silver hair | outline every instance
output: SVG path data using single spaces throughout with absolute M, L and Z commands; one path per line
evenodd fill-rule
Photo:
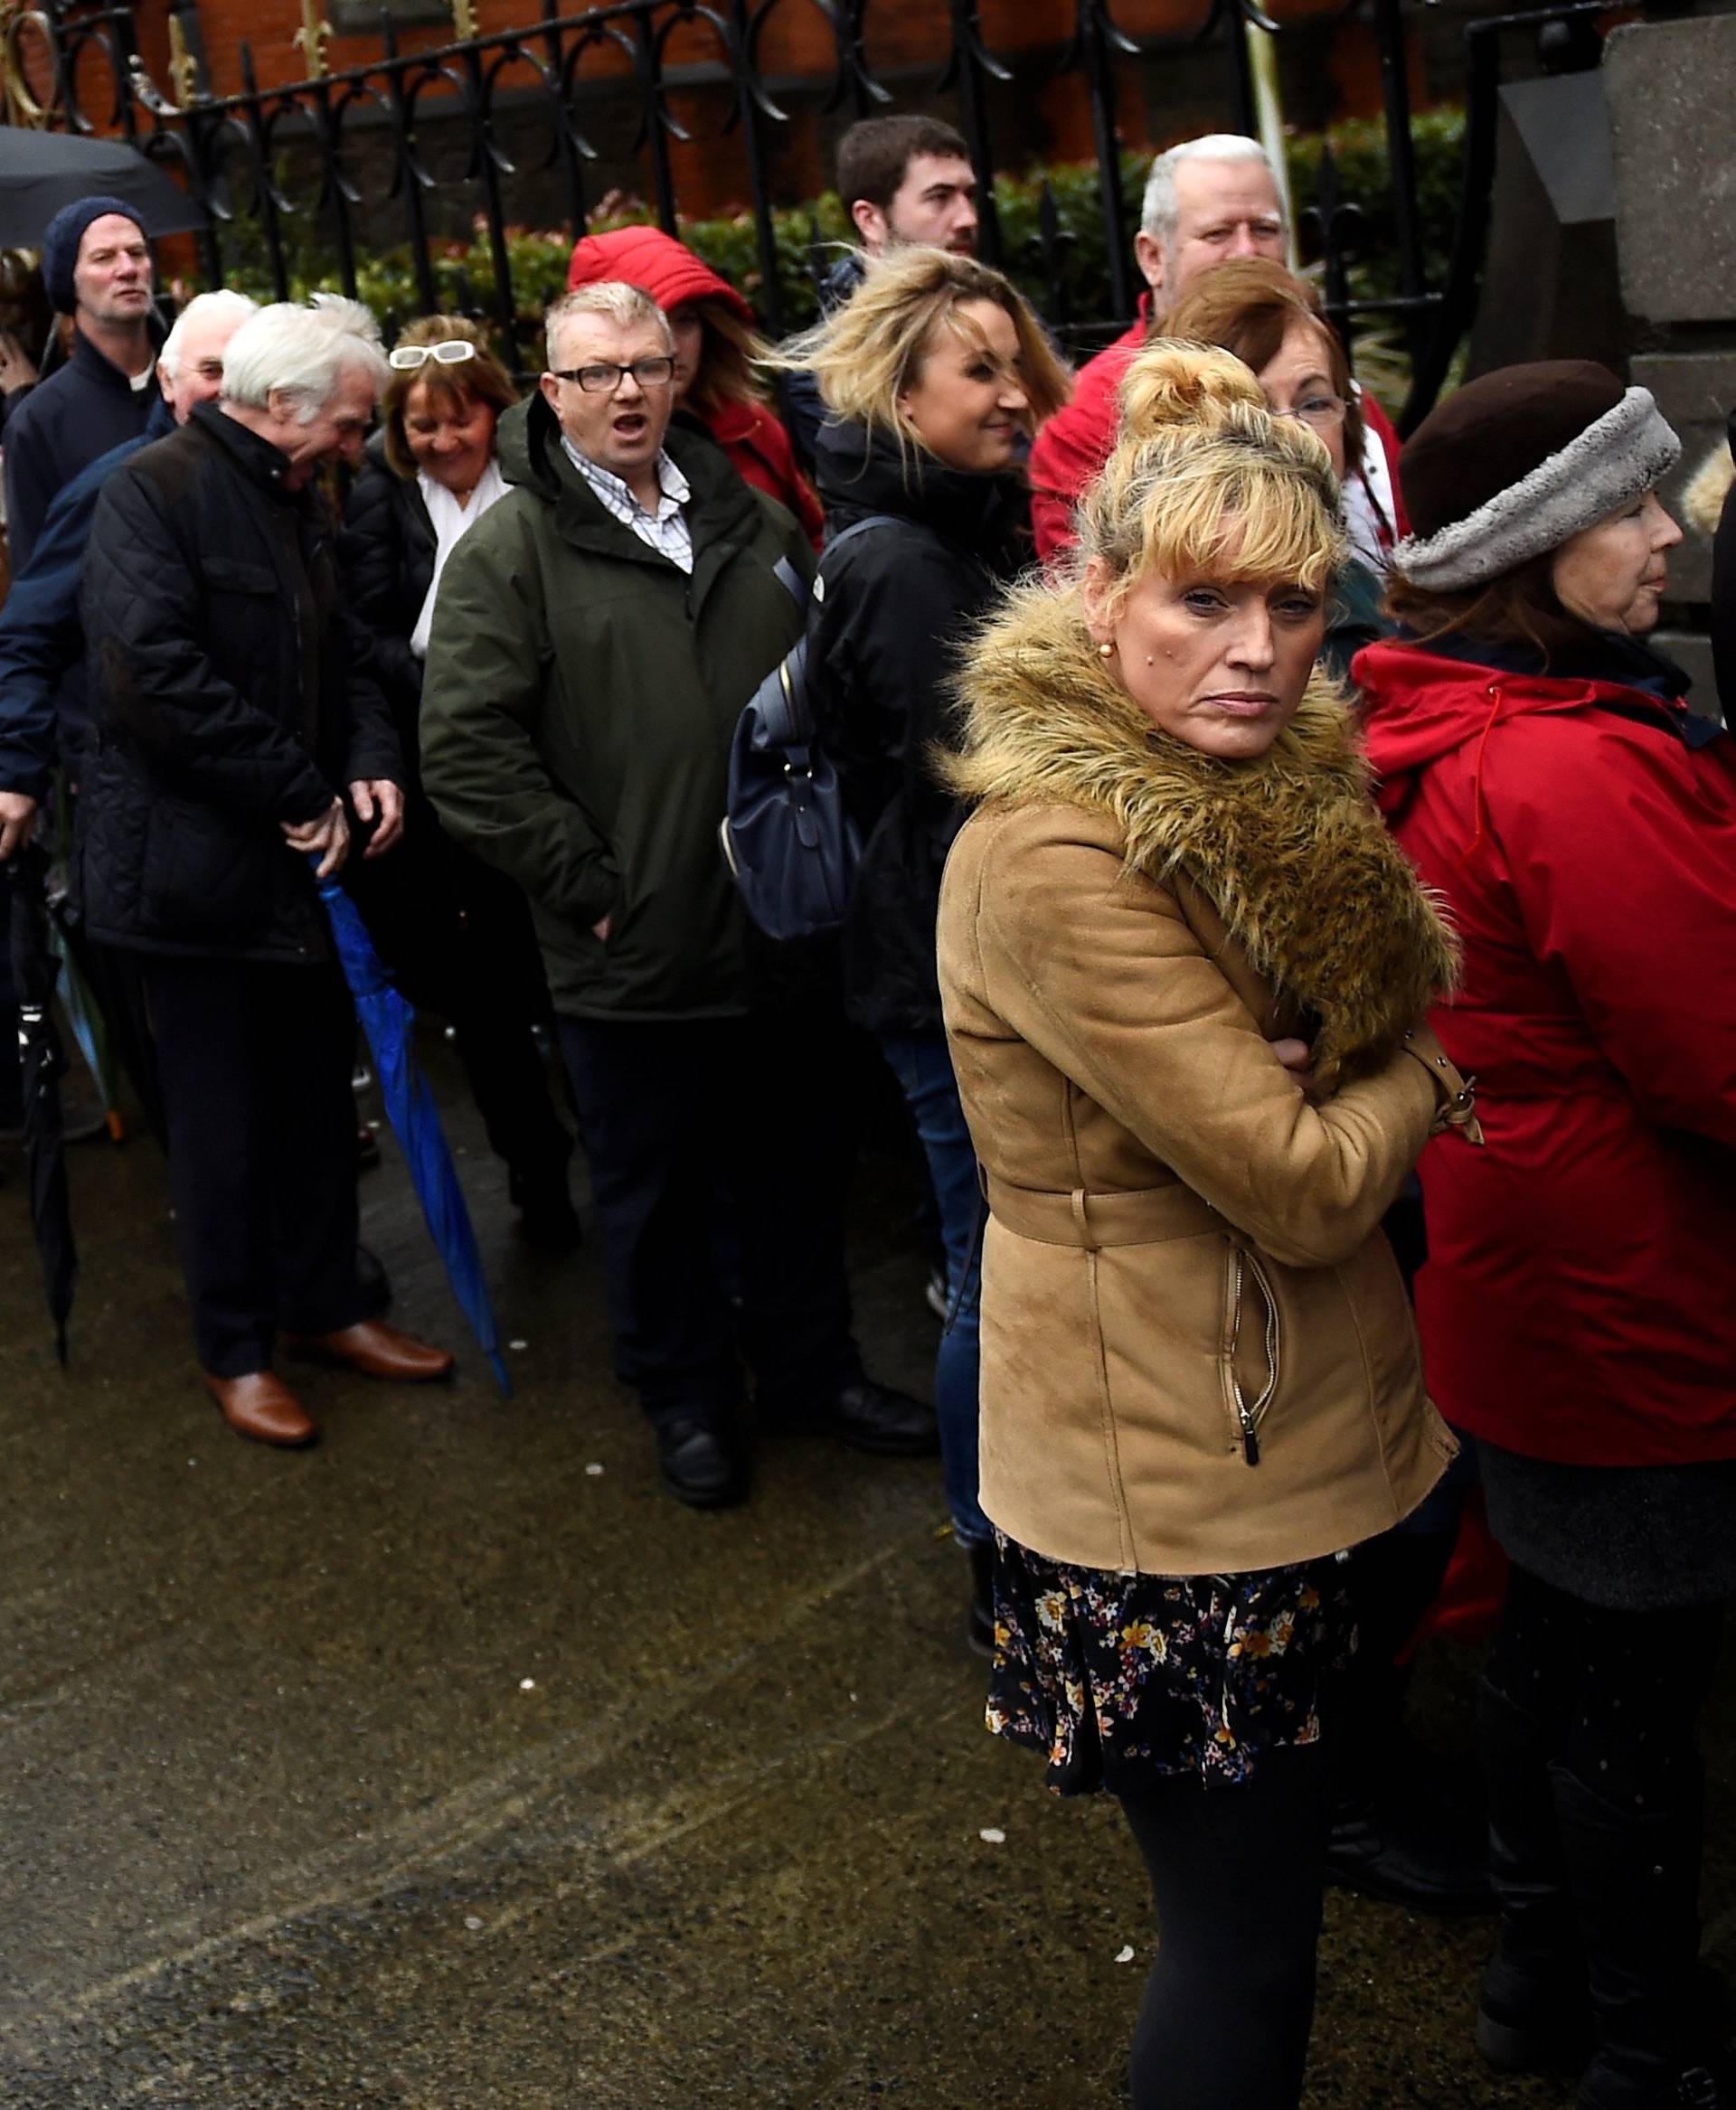
M 1176 144 L 1156 157 L 1144 192 L 1140 229 L 1168 254 L 1172 251 L 1179 225 L 1175 191 L 1175 172 L 1183 164 L 1199 161 L 1260 163 L 1273 178 L 1275 193 L 1282 195 L 1268 154 L 1260 141 L 1244 135 L 1220 133 L 1203 136 Z
M 220 316 L 233 315 L 238 322 L 244 322 L 259 313 L 259 304 L 248 297 L 227 287 L 195 296 L 179 313 L 157 357 L 158 369 L 171 382 L 178 378 L 181 350 L 186 332 L 193 324 Z
M 640 288 L 622 281 L 603 280 L 574 288 L 555 301 L 545 313 L 545 359 L 552 371 L 555 361 L 554 344 L 558 333 L 567 321 L 582 315 L 600 315 L 625 329 L 646 321 L 658 325 L 667 351 L 674 352 L 674 336 L 666 316 L 652 297 Z
M 338 295 L 315 294 L 307 304 L 284 303 L 264 306 L 240 328 L 225 353 L 223 400 L 242 406 L 264 410 L 274 390 L 299 402 L 298 423 L 309 424 L 331 400 L 346 370 L 366 372 L 377 392 L 390 374 L 376 319 L 364 305 Z

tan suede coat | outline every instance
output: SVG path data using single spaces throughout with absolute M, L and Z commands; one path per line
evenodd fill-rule
M 1371 805 L 1345 711 L 1324 685 L 1263 761 L 1220 764 L 1156 731 L 1096 659 L 1062 599 L 1026 592 L 977 643 L 962 683 L 970 734 L 953 781 L 980 805 L 959 834 L 945 875 L 939 926 L 940 980 L 952 1058 L 991 1205 L 982 1265 L 981 1499 L 1008 1536 L 1049 1558 L 1102 1568 L 1180 1574 L 1255 1570 L 1342 1550 L 1395 1523 L 1420 1502 L 1455 1451 L 1451 1436 L 1426 1398 L 1410 1305 L 1379 1221 L 1462 1082 L 1417 1019 L 1454 973 L 1451 939 Z M 1298 1030 L 1313 1041 L 1317 1083 L 1311 1101 L 1273 1056 L 1269 1040 Z

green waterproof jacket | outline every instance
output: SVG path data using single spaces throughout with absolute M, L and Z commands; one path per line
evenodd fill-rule
M 420 724 L 423 786 L 450 833 L 517 882 L 530 899 L 556 1011 L 579 1017 L 649 1022 L 728 1015 L 749 1008 L 750 931 L 719 847 L 731 733 L 750 693 L 800 635 L 803 613 L 773 569 L 783 556 L 808 580 L 813 551 L 789 514 L 743 481 L 711 440 L 672 429 L 665 445 L 693 489 L 687 513 L 696 560 L 691 579 L 610 515 L 565 456 L 553 411 L 539 395 L 504 415 L 497 436 L 502 470 L 513 489 L 463 535 L 443 570 L 423 682 Z M 608 917 L 607 942 L 592 932 Z

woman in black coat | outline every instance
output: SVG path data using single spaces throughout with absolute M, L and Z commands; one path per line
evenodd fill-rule
M 876 1040 L 902 1088 L 928 1159 L 948 1260 L 948 1316 L 936 1365 L 937 1409 L 955 1539 L 973 1558 L 972 1639 L 987 1645 L 991 1531 L 977 1502 L 977 1169 L 947 1051 L 936 968 L 936 926 L 941 871 L 962 815 L 934 773 L 934 749 L 958 744 L 950 678 L 961 642 L 1031 557 L 1024 457 L 1032 432 L 1068 395 L 1067 377 L 1023 299 L 1002 275 L 967 258 L 922 249 L 873 266 L 854 297 L 792 352 L 815 375 L 831 414 L 816 442 L 816 479 L 830 538 L 860 522 L 872 523 L 822 560 L 823 596 L 811 629 L 808 663 L 822 738 L 864 844 L 843 947 L 845 1008 Z
M 409 822 L 401 856 L 372 867 L 353 890 L 384 960 L 410 1000 L 448 1020 L 493 1150 L 506 1162 L 526 1237 L 547 1249 L 569 1249 L 580 1236 L 566 1183 L 571 1140 L 555 1113 L 533 1028 L 551 1012 L 543 972 L 523 893 L 448 837 L 420 790 L 417 727 L 424 657 L 443 559 L 463 531 L 505 490 L 495 456 L 495 423 L 517 393 L 475 325 L 459 317 L 432 316 L 409 325 L 390 356 L 392 372 L 382 401 L 382 429 L 371 444 L 347 509 L 338 549 L 354 608 L 371 630 L 409 768 Z

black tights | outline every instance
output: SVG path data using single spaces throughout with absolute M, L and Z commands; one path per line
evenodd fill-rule
M 1175 1776 L 1119 1798 L 1150 1876 L 1158 1921 L 1158 1954 L 1146 1983 L 1131 2055 L 1133 2110 L 1294 2110 L 1300 2096 L 1314 2006 L 1316 1945 L 1320 1927 L 1326 1810 L 1326 1773 L 1320 1747 L 1269 1752 L 1245 1785 L 1205 1788 L 1196 1776 Z

